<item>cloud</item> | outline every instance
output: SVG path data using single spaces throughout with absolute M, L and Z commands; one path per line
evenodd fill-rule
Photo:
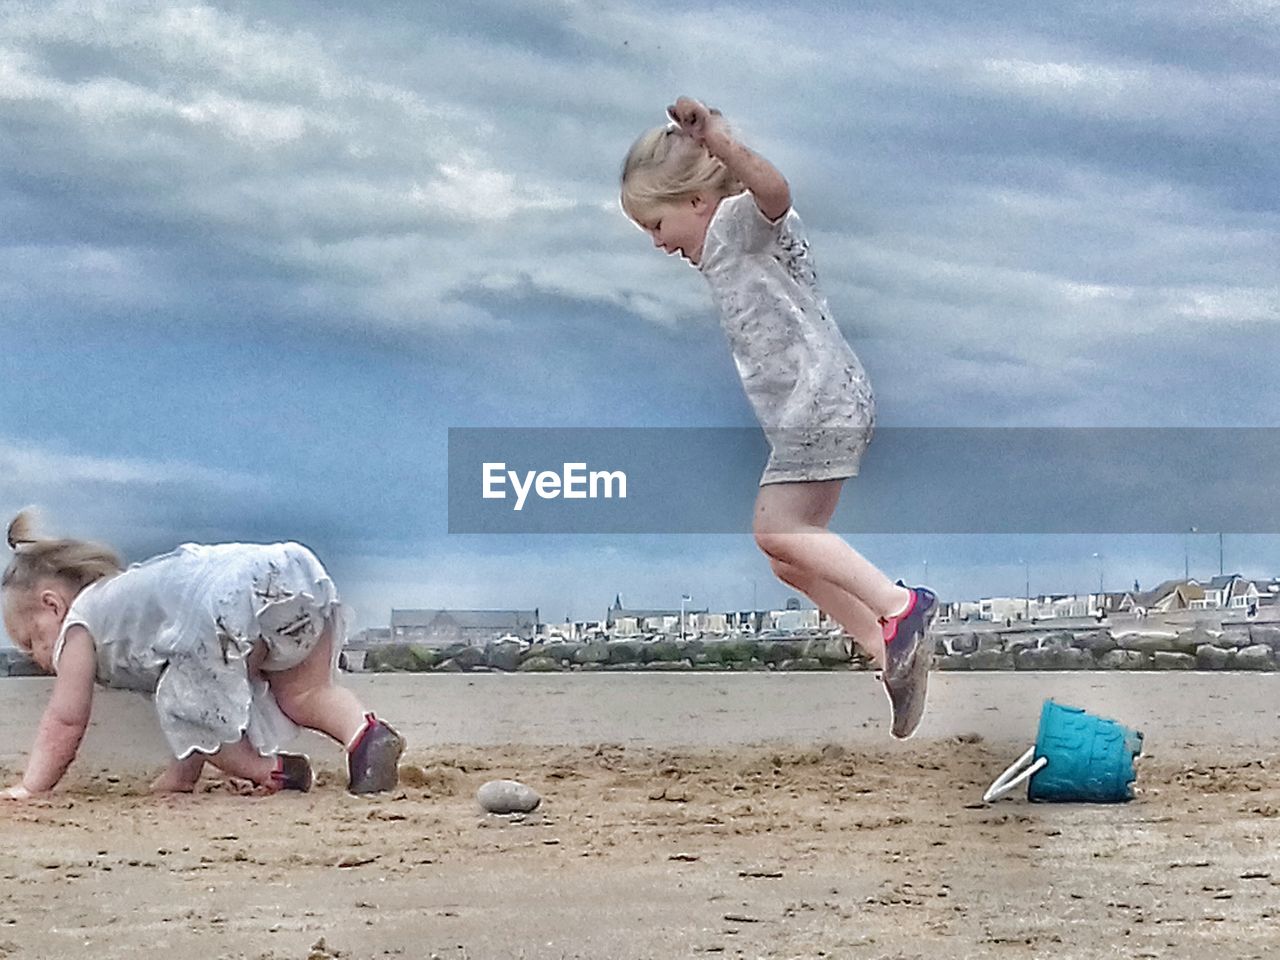
M 57 451 L 27 443 L 0 438 L 0 478 L 9 489 L 43 487 L 53 489 L 88 484 L 104 484 L 122 487 L 149 487 L 182 486 L 214 492 L 239 494 L 260 492 L 264 485 L 262 478 L 238 472 L 212 469 L 197 464 L 129 458 L 109 458 Z

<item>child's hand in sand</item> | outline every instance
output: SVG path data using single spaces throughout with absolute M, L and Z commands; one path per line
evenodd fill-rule
M 0 799 L 9 800 L 29 800 L 32 796 L 31 792 L 26 788 L 20 784 L 8 788 L 0 792 Z
M 689 136 L 700 145 L 705 146 L 708 135 L 719 129 L 722 123 L 719 111 L 708 108 L 699 101 L 686 97 L 680 97 L 675 104 L 667 108 L 667 113 L 681 128 Z

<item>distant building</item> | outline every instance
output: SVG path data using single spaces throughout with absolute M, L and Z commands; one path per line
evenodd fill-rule
M 1017 598 L 1001 597 L 992 597 L 979 600 L 979 614 L 981 619 L 998 622 L 1015 621 L 1030 619 L 1030 599 L 1026 597 Z
M 806 631 L 816 631 L 821 628 L 822 614 L 817 608 L 799 609 L 797 604 L 795 608 L 789 607 L 784 610 L 768 612 L 770 629 L 783 632 L 792 633 Z
M 1244 609 L 1259 602 L 1262 594 L 1254 582 L 1237 574 L 1214 577 L 1204 587 L 1204 600 L 1202 606 L 1208 609 L 1232 608 Z
M 619 594 L 608 610 L 604 624 L 609 635 L 615 637 L 626 637 L 650 634 L 676 634 L 680 633 L 681 609 L 639 609 L 623 608 Z M 707 616 L 709 612 L 707 608 L 694 609 L 686 606 L 684 613 L 686 633 L 692 631 L 696 616 Z
M 457 644 L 482 645 L 511 635 L 525 642 L 532 641 L 539 628 L 539 610 L 529 610 L 392 609 L 389 638 L 394 642 L 418 643 L 428 646 L 445 647 Z
M 1131 609 L 1149 612 L 1167 612 L 1200 608 L 1204 608 L 1205 594 L 1204 588 L 1194 579 L 1187 580 L 1175 579 L 1165 581 L 1153 589 L 1133 595 L 1131 599 Z

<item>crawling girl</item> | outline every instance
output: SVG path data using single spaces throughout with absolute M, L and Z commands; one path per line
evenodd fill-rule
M 350 793 L 364 794 L 394 788 L 404 741 L 392 728 L 365 710 L 352 692 L 334 682 L 337 656 L 344 640 L 344 612 L 331 579 L 312 552 L 297 543 L 188 545 L 125 569 L 111 549 L 81 540 L 37 538 L 29 512 L 22 512 L 10 523 L 7 540 L 15 555 L 0 579 L 5 628 L 13 642 L 56 678 L 21 781 L 0 793 L 5 799 L 24 799 L 53 789 L 73 761 L 88 725 L 95 682 L 107 687 L 152 693 L 161 729 L 175 758 L 152 786 L 157 791 L 193 791 L 206 762 L 269 790 L 310 790 L 312 770 L 307 757 L 278 749 L 303 727 L 321 732 L 346 745 Z

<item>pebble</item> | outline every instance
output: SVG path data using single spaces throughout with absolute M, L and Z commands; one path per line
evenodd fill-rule
M 495 780 L 484 783 L 477 791 L 476 798 L 480 806 L 488 812 L 497 814 L 528 813 L 537 808 L 541 802 L 541 796 L 530 787 L 515 780 Z

